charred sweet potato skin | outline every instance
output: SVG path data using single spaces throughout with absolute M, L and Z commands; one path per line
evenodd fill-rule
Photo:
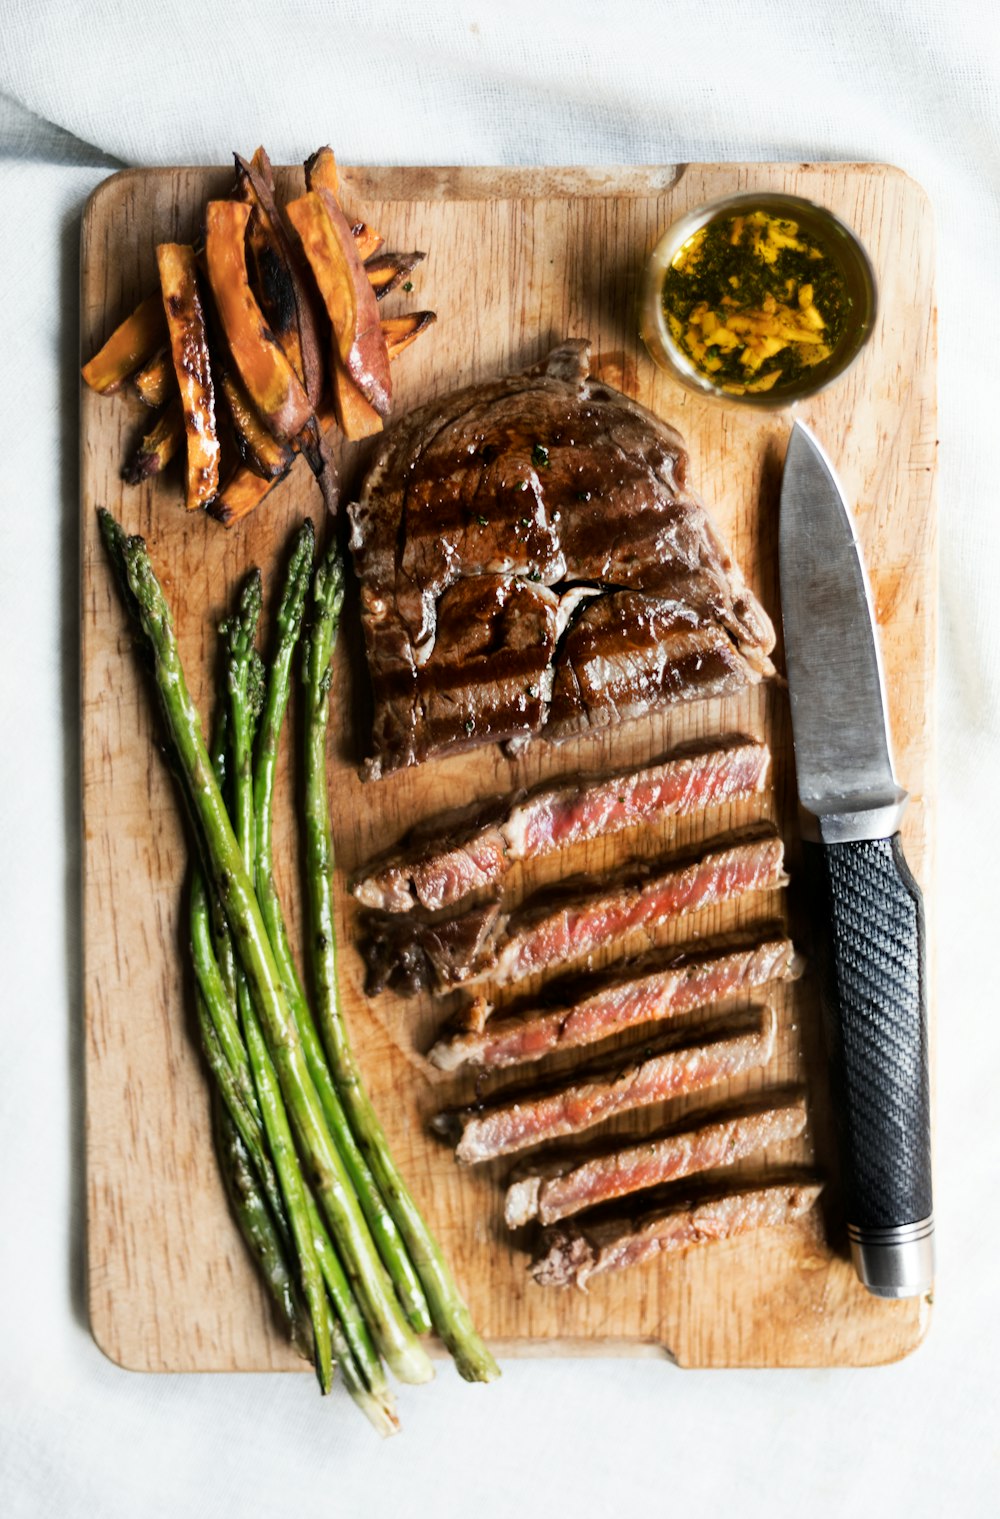
M 167 327 L 161 298 L 158 290 L 142 301 L 112 333 L 98 352 L 82 368 L 82 377 L 89 387 L 101 394 L 113 393 L 167 341 Z
M 189 511 L 205 506 L 216 494 L 219 481 L 220 446 L 216 419 L 214 386 L 210 363 L 205 317 L 198 285 L 196 252 L 190 245 L 166 243 L 157 246 L 157 259 L 174 369 L 182 403 L 187 450 L 186 505 Z
M 241 195 L 251 207 L 247 236 L 263 311 L 272 332 L 283 348 L 314 405 L 319 399 L 323 381 L 323 366 L 316 301 L 307 281 L 309 277 L 287 231 L 275 198 L 269 163 L 264 155 L 267 170 L 263 173 L 257 161 L 262 149 L 249 164 L 236 154 L 237 177 Z
M 309 397 L 283 349 L 267 325 L 249 284 L 244 242 L 251 207 L 242 201 L 213 201 L 208 203 L 206 218 L 205 262 L 215 302 L 232 357 L 246 390 L 265 423 L 278 438 L 291 441 L 306 425 L 314 413 Z

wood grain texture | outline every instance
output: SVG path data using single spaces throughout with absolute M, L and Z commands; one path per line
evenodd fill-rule
M 680 212 L 724 194 L 756 187 L 808 195 L 831 207 L 859 232 L 875 262 L 881 297 L 877 330 L 857 365 L 835 388 L 797 408 L 827 445 L 854 504 L 877 605 L 900 778 L 914 796 L 903 828 L 909 860 L 924 889 L 933 939 L 932 828 L 936 563 L 935 314 L 931 217 L 922 189 L 900 172 L 884 166 L 751 164 L 628 169 L 345 169 L 344 204 L 384 231 L 389 247 L 428 249 L 409 296 L 396 292 L 387 308 L 435 307 L 439 324 L 393 367 L 398 412 L 457 386 L 527 365 L 567 334 L 591 337 L 595 371 L 677 425 L 690 447 L 692 478 L 762 602 L 777 619 L 776 491 L 791 417 L 723 406 L 686 392 L 652 366 L 638 340 L 634 312 L 639 270 L 658 234 Z M 303 464 L 238 531 L 185 513 L 177 477 L 124 487 L 119 470 L 148 413 L 129 397 L 102 397 L 82 394 L 83 749 L 86 1127 L 90 1316 L 97 1343 L 120 1365 L 147 1370 L 258 1370 L 302 1367 L 280 1339 L 227 1210 L 211 1150 L 205 1080 L 194 1045 L 183 910 L 187 855 L 179 800 L 159 752 L 151 705 L 95 528 L 99 503 L 146 536 L 173 605 L 193 691 L 207 719 L 216 624 L 235 583 L 254 562 L 273 572 L 292 526 L 321 503 Z M 874 1364 L 900 1357 L 919 1343 L 930 1319 L 926 1302 L 879 1302 L 862 1291 L 846 1261 L 834 1184 L 810 1223 L 712 1247 L 596 1283 L 588 1295 L 534 1287 L 502 1224 L 503 1164 L 462 1172 L 425 1128 L 434 1110 L 474 1094 L 474 1083 L 433 1072 L 422 1057 L 443 1017 L 429 1000 L 363 999 L 353 908 L 340 882 L 342 973 L 350 1027 L 397 1156 L 452 1263 L 479 1324 L 500 1354 L 664 1353 L 683 1366 Z M 762 810 L 785 835 L 793 876 L 790 892 L 689 920 L 671 943 L 782 918 L 802 937 L 788 707 L 780 684 L 682 708 L 556 749 L 539 743 L 514 762 L 493 748 L 362 785 L 364 677 L 359 633 L 349 624 L 338 648 L 331 764 L 337 860 L 345 873 L 438 808 L 575 769 L 643 762 L 679 742 L 727 731 L 766 737 L 775 751 L 774 786 Z M 206 197 L 228 190 L 227 171 L 185 169 L 116 174 L 93 194 L 83 225 L 82 346 L 87 357 L 155 278 L 154 242 L 192 236 Z M 777 994 L 780 1034 L 772 1065 L 718 1096 L 804 1083 L 811 1109 L 808 1136 L 767 1157 L 768 1167 L 809 1161 L 832 1168 L 831 1132 L 813 977 Z M 651 857 L 746 820 L 737 806 L 701 819 L 595 844 L 511 877 L 515 896 L 562 871 L 606 871 L 634 852 Z M 290 909 L 301 897 L 287 742 L 278 823 L 278 870 Z M 299 170 L 278 171 L 283 193 L 301 186 Z M 347 480 L 360 462 L 355 445 L 342 459 Z

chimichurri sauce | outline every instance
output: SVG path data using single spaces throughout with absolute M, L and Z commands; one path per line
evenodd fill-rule
M 667 270 L 663 287 L 663 308 L 673 339 L 698 371 L 724 392 L 738 395 L 796 387 L 805 372 L 829 358 L 847 328 L 853 306 L 844 273 L 829 251 L 795 222 L 760 210 L 741 214 L 726 214 L 702 226 L 679 248 Z

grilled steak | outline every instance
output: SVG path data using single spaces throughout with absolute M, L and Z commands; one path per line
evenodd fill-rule
M 419 921 L 410 916 L 368 916 L 362 950 L 369 970 L 365 989 L 373 995 L 388 985 L 408 994 L 428 985 L 449 987 L 485 978 L 500 985 L 587 958 L 601 946 L 636 930 L 651 933 L 658 927 L 685 914 L 753 891 L 786 885 L 781 839 L 768 836 L 713 850 L 693 862 L 641 873 L 598 894 L 580 897 L 568 887 L 558 904 L 529 905 L 510 916 L 502 913 L 496 900 L 441 922 Z
M 567 736 L 673 701 L 742 687 L 772 672 L 773 629 L 687 484 L 687 456 L 677 432 L 620 393 L 588 377 L 589 343 L 568 340 L 533 371 L 469 388 L 422 407 L 389 430 L 377 447 L 356 504 L 350 506 L 351 548 L 361 587 L 362 616 L 375 708 L 370 779 L 447 751 L 492 741 Z
M 456 906 L 471 894 L 500 883 L 515 861 L 534 859 L 578 843 L 758 794 L 763 788 L 771 759 L 766 745 L 745 741 L 695 754 L 676 756 L 657 764 L 597 779 L 569 778 L 526 795 L 519 793 L 423 823 L 394 851 L 371 864 L 352 884 L 353 895 L 366 907 L 391 913 L 406 912 L 419 905 L 430 912 Z
M 587 1226 L 575 1225 L 547 1232 L 531 1270 L 535 1281 L 544 1286 L 576 1286 L 585 1290 L 590 1277 L 638 1264 L 665 1253 L 729 1238 L 763 1228 L 787 1224 L 810 1210 L 822 1189 L 819 1184 L 776 1184 L 735 1191 L 686 1206 L 652 1212 L 636 1221 L 623 1219 Z
M 799 1136 L 806 1124 L 804 1103 L 797 1101 L 722 1118 L 651 1137 L 642 1142 L 588 1157 L 549 1160 L 509 1184 L 505 1202 L 505 1220 L 510 1228 L 521 1227 L 536 1218 L 545 1226 L 598 1205 L 695 1174 L 730 1165 L 772 1145 Z
M 640 961 L 624 978 L 620 973 L 585 996 L 578 995 L 562 1006 L 535 1008 L 519 1015 L 487 1019 L 475 1027 L 437 1041 L 427 1056 L 439 1069 L 454 1070 L 467 1063 L 490 1071 L 538 1060 L 558 1050 L 591 1045 L 639 1025 L 665 1020 L 797 973 L 798 963 L 792 942 L 779 937 L 750 946 L 707 955 L 675 955 L 655 968 Z
M 434 1130 L 450 1138 L 457 1136 L 456 1159 L 472 1165 L 564 1136 L 578 1134 L 620 1114 L 700 1091 L 765 1064 L 773 1052 L 777 1024 L 773 1010 L 765 1007 L 750 1030 L 716 1036 L 693 1046 L 672 1041 L 622 1068 L 620 1063 L 581 1073 L 578 1079 L 520 1099 L 509 1098 L 489 1107 L 442 1114 L 433 1121 Z

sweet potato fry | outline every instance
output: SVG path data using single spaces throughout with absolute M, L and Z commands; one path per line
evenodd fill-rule
M 386 343 L 379 324 L 377 301 L 357 254 L 349 226 L 336 200 L 328 190 L 311 191 L 286 207 L 287 215 L 298 234 L 330 317 L 337 354 L 350 377 L 381 416 L 387 415 L 391 407 L 391 384 Z
M 277 339 L 271 333 L 249 285 L 244 240 L 251 206 L 239 201 L 210 201 L 207 206 L 205 257 L 210 284 L 233 360 L 250 397 L 267 426 L 277 437 L 290 441 L 306 426 L 314 412 L 308 395 Z
M 107 394 L 117 390 L 126 378 L 149 359 L 167 339 L 167 326 L 160 292 L 156 291 L 140 303 L 112 333 L 101 348 L 82 369 L 82 377 L 91 388 L 100 393 Z
M 214 388 L 210 365 L 205 317 L 197 280 L 197 256 L 192 246 L 165 242 L 157 246 L 157 259 L 174 369 L 180 394 L 187 445 L 187 472 L 186 505 L 189 511 L 203 506 L 214 497 L 218 488 L 220 447 L 216 422 Z
M 307 187 L 311 190 L 325 188 L 339 198 L 339 175 L 334 154 L 331 148 L 327 145 L 317 150 L 304 163 Z
M 240 194 L 252 208 L 247 234 L 247 243 L 252 260 L 261 307 L 272 332 L 281 345 L 314 405 L 322 390 L 323 368 L 317 311 L 300 257 L 287 233 L 273 193 L 273 184 L 251 163 L 236 155 L 237 178 Z M 258 155 L 262 154 L 270 175 L 270 165 L 262 149 L 257 149 Z
M 361 392 L 347 373 L 339 359 L 339 355 L 335 355 L 332 376 L 332 390 L 338 425 L 346 439 L 356 441 L 377 434 L 383 427 L 382 419 Z
M 158 408 L 165 404 L 176 390 L 176 378 L 169 343 L 158 350 L 148 362 L 132 376 L 132 383 L 140 399 L 149 407 Z
M 183 405 L 178 393 L 160 415 L 151 431 L 143 437 L 135 453 L 123 471 L 123 478 L 129 485 L 136 485 L 144 479 L 161 472 L 180 448 L 184 440 L 185 424 Z
M 255 151 L 250 161 L 253 168 L 273 195 L 274 189 L 274 182 L 272 166 L 268 155 L 262 144 Z
M 401 283 L 417 264 L 427 256 L 418 250 L 406 253 L 388 252 L 368 259 L 364 266 L 367 277 L 375 293 L 377 300 L 381 300 Z
M 433 311 L 420 311 L 393 318 L 382 319 L 381 326 L 386 339 L 390 360 L 394 359 L 422 333 L 437 320 L 437 313 Z
M 372 257 L 382 246 L 385 238 L 363 221 L 351 223 L 351 232 L 359 258 L 364 262 Z
M 264 425 L 242 383 L 235 374 L 226 371 L 220 378 L 219 389 L 227 404 L 233 424 L 237 446 L 244 463 L 260 477 L 273 480 L 285 473 L 294 458 L 295 450 L 290 442 L 275 438 Z

